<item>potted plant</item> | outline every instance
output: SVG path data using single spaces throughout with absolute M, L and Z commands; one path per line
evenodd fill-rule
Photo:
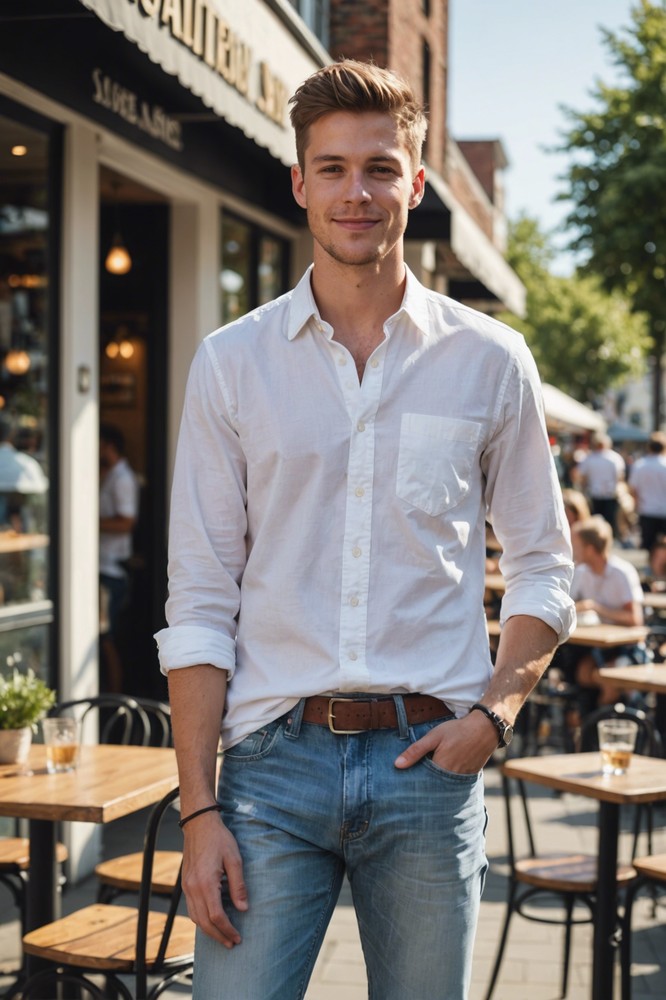
M 0 763 L 24 763 L 27 758 L 32 738 L 32 734 L 37 728 L 36 724 L 48 711 L 55 701 L 55 693 L 30 668 L 25 674 L 15 669 L 10 677 L 0 676 Z

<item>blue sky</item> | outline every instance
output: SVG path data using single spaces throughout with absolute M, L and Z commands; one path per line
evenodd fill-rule
M 536 217 L 547 231 L 555 228 L 566 215 L 566 203 L 553 201 L 561 187 L 557 179 L 569 162 L 563 155 L 546 153 L 543 148 L 556 145 L 567 122 L 559 107 L 563 104 L 583 112 L 596 106 L 589 92 L 599 78 L 610 84 L 621 79 L 603 43 L 599 25 L 615 31 L 631 24 L 632 0 L 450 0 L 449 73 L 449 128 L 455 138 L 501 138 L 511 165 L 505 173 L 508 216 L 512 218 L 523 210 Z M 555 269 L 566 274 L 573 264 L 570 254 L 560 253 Z M 565 238 L 556 236 L 555 243 L 561 246 Z

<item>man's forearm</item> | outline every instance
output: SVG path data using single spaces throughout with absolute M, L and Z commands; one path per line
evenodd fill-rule
M 508 619 L 502 630 L 493 677 L 483 697 L 482 701 L 512 724 L 529 694 L 540 678 L 550 662 L 557 646 L 557 636 L 554 630 L 541 620 L 528 615 L 517 615 Z
M 226 696 L 227 672 L 210 665 L 198 665 L 186 668 L 171 670 L 168 675 L 173 732 L 179 771 L 181 814 L 185 816 L 214 802 L 216 797 L 216 765 L 219 742 L 220 724 Z

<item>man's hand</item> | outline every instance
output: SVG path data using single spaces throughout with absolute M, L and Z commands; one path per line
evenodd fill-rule
M 217 815 L 210 813 L 197 818 L 184 829 L 184 845 L 183 886 L 190 918 L 204 932 L 229 949 L 241 943 L 241 938 L 222 907 L 221 896 L 221 880 L 226 876 L 231 900 L 237 910 L 244 911 L 248 909 L 247 891 L 243 878 L 242 862 L 236 841 Z
M 455 773 L 466 774 L 479 773 L 497 746 L 498 740 L 497 732 L 491 721 L 479 711 L 475 711 L 460 719 L 455 719 L 442 723 L 409 747 L 396 759 L 395 766 L 404 769 L 412 766 L 425 756 L 431 753 L 433 762 L 438 766 Z

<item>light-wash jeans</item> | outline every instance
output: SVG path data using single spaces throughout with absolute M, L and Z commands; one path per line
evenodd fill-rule
M 427 758 L 408 770 L 396 770 L 393 762 L 408 742 L 417 740 L 442 720 L 408 726 L 401 697 L 396 697 L 401 729 L 372 731 L 348 736 L 333 735 L 326 727 L 301 722 L 302 701 L 290 714 L 255 732 L 225 754 L 219 792 L 224 820 L 238 840 L 248 889 L 249 911 L 236 912 L 225 895 L 224 904 L 243 942 L 229 951 L 199 931 L 197 936 L 193 997 L 197 1000 L 302 1000 L 346 871 L 350 882 L 367 967 L 370 1000 L 464 1000 L 467 994 L 479 904 L 487 867 L 482 776 L 446 773 Z

